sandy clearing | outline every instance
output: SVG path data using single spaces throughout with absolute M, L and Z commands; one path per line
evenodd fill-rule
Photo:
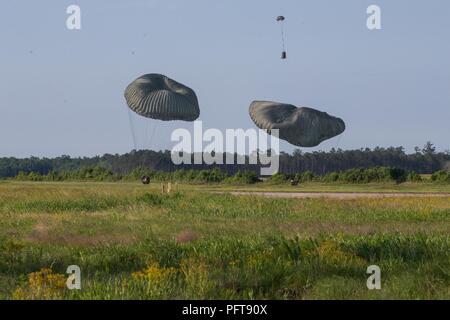
M 320 198 L 343 199 L 371 198 L 384 198 L 419 197 L 450 197 L 450 193 L 396 193 L 388 192 L 390 193 L 374 192 L 314 192 L 254 192 L 235 191 L 229 193 L 237 196 L 260 196 L 274 198 Z

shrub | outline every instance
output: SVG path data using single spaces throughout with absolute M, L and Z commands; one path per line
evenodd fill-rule
M 18 287 L 14 292 L 12 296 L 14 300 L 24 300 L 35 299 L 39 300 L 44 299 L 62 299 L 66 291 L 66 279 L 65 275 L 59 274 L 55 274 L 51 268 L 44 268 L 36 272 L 30 273 L 28 276 L 28 282 L 23 285 Z
M 325 176 L 323 180 L 326 181 L 336 181 L 348 183 L 361 183 L 382 182 L 395 181 L 396 183 L 400 183 L 406 181 L 407 173 L 404 169 L 387 167 L 376 167 L 374 168 L 360 168 L 352 169 L 337 173 L 332 173 Z
M 322 181 L 327 182 L 335 182 L 339 181 L 340 177 L 339 173 L 335 172 L 331 172 L 333 173 L 326 174 L 322 179 Z
M 249 171 L 243 171 L 245 172 L 238 171 L 234 176 L 230 177 L 225 181 L 229 183 L 246 184 L 253 184 L 259 182 L 260 182 L 260 180 L 255 172 Z
M 445 170 L 441 170 L 436 172 L 431 176 L 431 180 L 434 182 L 449 183 L 450 183 L 450 172 Z
M 306 182 L 311 182 L 315 180 L 317 178 L 314 173 L 310 171 L 307 171 L 300 174 L 295 175 L 295 180 L 303 183 Z
M 273 175 L 267 180 L 270 181 L 272 183 L 276 183 L 276 184 L 288 182 L 286 181 L 290 180 L 290 176 L 286 174 L 282 173 L 277 173 Z
M 415 172 L 414 171 L 410 171 L 412 172 L 409 172 L 407 177 L 407 181 L 412 182 L 422 182 L 423 180 L 421 176 Z
M 227 176 L 224 172 L 217 168 L 213 168 L 215 169 L 207 170 L 203 170 L 199 171 L 195 179 L 196 180 L 200 182 L 221 182 L 227 178 Z

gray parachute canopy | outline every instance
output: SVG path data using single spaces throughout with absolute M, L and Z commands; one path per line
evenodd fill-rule
M 125 93 L 125 98 L 129 108 L 138 114 L 145 117 L 150 118 L 168 121 L 173 120 L 194 121 L 199 117 L 200 111 L 196 94 L 193 90 L 161 74 L 147 74 L 140 77 L 127 86 Z
M 285 140 L 294 145 L 304 147 L 313 147 L 318 145 L 324 141 L 340 134 L 345 131 L 345 124 L 342 119 L 331 116 L 326 113 L 310 108 L 304 107 L 298 108 L 293 105 L 267 101 L 253 101 L 249 108 L 249 114 L 254 123 L 260 128 L 270 131 L 274 129 L 279 129 L 279 138 Z

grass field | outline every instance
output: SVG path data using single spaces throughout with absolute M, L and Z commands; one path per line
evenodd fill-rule
M 309 184 L 296 187 L 261 184 L 250 188 L 243 186 L 205 186 L 179 185 L 171 195 L 161 195 L 159 185 L 144 186 L 132 183 L 46 183 L 0 182 L 0 299 L 398 299 L 450 299 L 450 196 L 370 199 L 279 199 L 214 193 L 209 191 L 250 190 L 278 191 L 359 192 L 450 192 L 450 187 L 430 184 L 342 185 Z M 82 290 L 69 290 L 65 288 L 66 267 L 70 265 L 79 265 L 82 273 Z M 368 290 L 366 269 L 370 264 L 381 267 L 382 290 Z

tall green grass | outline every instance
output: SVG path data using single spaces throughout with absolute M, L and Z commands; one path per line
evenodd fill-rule
M 58 186 L 36 183 L 21 186 L 22 193 L 6 186 L 0 186 L 0 299 L 445 299 L 449 299 L 450 269 L 450 201 L 447 197 L 337 200 L 329 199 L 278 199 L 210 193 L 205 191 L 185 190 L 164 195 L 155 189 L 127 184 L 99 184 L 95 186 L 78 184 L 62 184 Z M 82 272 L 82 291 L 69 291 L 62 286 L 67 265 L 80 265 Z M 382 273 L 382 291 L 369 291 L 366 286 L 367 267 L 374 264 L 380 266 Z
M 63 274 L 67 265 L 77 263 L 83 271 L 83 289 L 79 291 L 61 290 L 62 298 L 90 299 L 253 299 L 368 298 L 408 298 L 415 299 L 448 298 L 448 289 L 450 264 L 448 250 L 450 246 L 448 237 L 426 237 L 421 235 L 406 237 L 394 235 L 377 235 L 364 237 L 334 236 L 324 236 L 314 239 L 287 238 L 280 236 L 269 238 L 249 238 L 237 240 L 229 237 L 204 240 L 189 244 L 178 244 L 172 241 L 150 240 L 131 246 L 105 246 L 101 248 L 74 248 L 47 246 L 37 247 L 26 245 L 3 245 L 0 268 L 2 274 L 7 274 L 14 279 L 9 291 L 19 287 L 28 289 L 27 274 L 51 266 L 55 273 Z M 365 287 L 366 267 L 372 264 L 378 264 L 383 272 L 383 291 L 371 292 Z M 135 273 L 146 269 L 149 265 L 156 266 L 146 277 L 133 277 Z M 170 269 L 174 272 L 168 275 L 163 271 Z M 8 292 L 2 298 L 8 298 Z M 350 291 L 350 296 L 343 296 Z

